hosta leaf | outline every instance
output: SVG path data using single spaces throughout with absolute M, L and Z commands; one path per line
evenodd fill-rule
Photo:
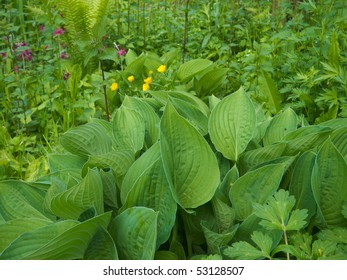
M 155 112 L 152 107 L 142 100 L 138 98 L 126 96 L 122 104 L 128 108 L 129 108 L 134 110 L 140 114 L 145 124 L 145 142 L 147 147 L 149 147 L 153 145 L 158 139 L 159 135 L 159 122 L 160 120 L 158 116 Z
M 218 228 L 219 232 L 224 232 L 230 229 L 233 224 L 234 224 L 235 218 L 235 210 L 231 207 L 225 202 L 222 199 L 215 195 L 212 200 L 211 202 L 212 202 L 213 211 L 215 215 Z
M 286 168 L 285 163 L 279 164 L 272 164 L 266 165 L 255 170 L 247 172 L 247 173 L 239 178 L 234 184 L 230 190 L 229 197 L 233 207 L 235 210 L 237 219 L 242 220 L 246 219 L 253 211 L 253 203 L 258 203 L 262 204 L 266 202 L 269 197 L 275 193 L 278 188 Z
M 196 75 L 203 71 L 208 67 L 213 64 L 210 60 L 204 59 L 195 59 L 185 63 L 180 66 L 177 72 L 177 76 L 183 83 L 188 81 L 194 77 Z
M 201 224 L 208 247 L 208 252 L 211 254 L 219 254 L 221 253 L 221 249 L 224 247 L 231 241 L 235 234 L 238 228 L 238 224 L 228 230 L 224 232 L 220 233 L 215 232 L 209 228 L 209 227 L 205 221 L 202 221 Z
M 218 89 L 224 81 L 226 77 L 226 73 L 227 73 L 229 69 L 225 68 L 216 68 L 218 69 L 213 69 L 202 75 L 202 77 L 195 81 L 194 87 L 199 96 L 202 97 L 214 92 Z
M 48 160 L 50 172 L 56 172 L 62 170 L 70 169 L 73 168 L 77 168 L 81 169 L 87 160 L 83 157 L 78 156 L 69 154 L 49 154 L 48 156 Z
M 82 173 L 84 176 L 88 171 L 88 169 L 96 167 L 102 169 L 107 169 L 111 168 L 115 175 L 117 179 L 121 182 L 126 173 L 135 160 L 134 153 L 131 149 L 120 149 L 122 148 L 112 151 L 106 154 L 95 155 L 89 156 L 89 158 L 85 165 L 83 166 Z
M 272 119 L 268 127 L 267 127 L 265 135 L 263 139 L 264 146 L 269 145 L 278 141 L 282 140 L 285 135 L 297 129 L 297 117 L 294 111 L 290 108 L 289 108 L 284 111 L 280 113 Z
M 331 133 L 331 138 L 330 138 L 332 142 L 339 151 L 346 161 L 347 163 L 347 127 L 343 127 L 333 131 L 332 135 Z M 347 123 L 347 120 L 346 121 Z
M 97 214 L 101 214 L 104 210 L 103 199 L 103 187 L 101 178 L 99 172 L 96 170 L 90 169 L 85 177 L 80 183 L 53 197 L 50 207 L 51 211 L 56 215 L 63 218 L 69 219 L 76 219 L 86 210 L 91 207 L 95 207 Z
M 116 149 L 131 149 L 134 154 L 141 150 L 144 144 L 145 136 L 145 123 L 140 113 L 134 110 L 124 106 L 120 106 L 117 110 L 113 120 L 113 133 Z
M 115 242 L 120 259 L 131 260 L 150 260 L 154 258 L 157 234 L 157 214 L 154 210 L 144 207 L 133 207 L 126 210 L 113 219 L 110 225 L 110 233 Z
M 201 111 L 195 106 L 192 105 L 192 104 L 177 98 L 170 98 L 170 100 L 174 106 L 177 112 L 183 117 L 189 121 L 191 125 L 195 127 L 202 135 L 206 135 L 208 132 L 208 117 Z
M 209 121 L 209 131 L 211 139 L 216 149 L 222 153 L 227 158 L 236 161 L 238 160 L 240 154 L 245 150 L 253 135 L 256 123 L 255 111 L 251 101 L 247 96 L 242 87 L 239 90 L 231 95 L 226 97 L 216 105 L 211 114 Z
M 219 170 L 217 160 L 209 145 L 196 129 L 191 126 L 188 121 L 179 115 L 170 102 L 168 102 L 165 109 L 160 125 L 160 146 L 163 162 L 165 172 L 175 200 L 184 208 L 195 208 L 207 202 L 213 197 L 214 193 L 218 186 L 220 178 Z
M 141 77 L 144 70 L 144 64 L 146 60 L 146 56 L 145 55 L 141 55 L 135 58 L 134 52 L 133 54 L 132 52 L 126 57 L 128 65 L 127 66 L 124 71 L 124 75 L 125 73 L 127 77 L 129 75 L 133 75 L 136 77 Z
M 36 260 L 53 259 L 57 260 L 62 259 L 79 259 L 83 258 L 86 249 L 98 229 L 107 227 L 111 217 L 111 212 L 109 212 L 93 218 L 82 223 L 70 220 L 63 221 L 51 224 L 23 234 L 9 245 L 3 252 L 0 257 L 0 259 L 34 259 Z
M 318 206 L 317 224 L 321 227 L 326 227 L 347 226 L 347 219 L 342 214 L 343 205 L 347 198 L 347 165 L 345 160 L 330 140 L 327 140 L 321 148 L 318 153 L 313 170 L 312 179 L 312 188 L 314 197 Z
M 111 151 L 111 142 L 110 138 L 106 134 L 104 128 L 100 125 L 96 123 L 89 123 L 71 129 L 66 132 L 61 136 L 60 140 L 61 144 L 65 149 L 73 154 L 84 157 L 91 155 L 105 154 Z
M 271 77 L 270 75 L 263 71 L 259 77 L 259 87 L 262 94 L 266 97 L 268 105 L 270 112 L 274 114 L 278 113 L 281 109 L 281 105 L 282 99 L 280 94 L 275 83 Z
M 117 260 L 118 258 L 117 250 L 115 246 L 115 244 L 111 236 L 108 231 L 104 228 L 100 228 L 93 237 L 90 242 L 85 252 L 84 257 L 85 260 Z
M 243 172 L 243 173 L 252 168 L 258 165 L 275 159 L 281 156 L 284 152 L 286 148 L 286 143 L 277 143 L 271 145 L 252 150 L 245 152 L 240 156 L 239 163 L 240 168 Z
M 286 155 L 295 155 L 300 152 L 304 152 L 318 146 L 326 140 L 332 132 L 332 129 L 327 127 L 311 126 L 302 127 L 286 135 L 283 140 L 287 142 L 287 148 L 285 152 Z
M 113 174 L 111 170 L 106 172 L 102 170 L 101 169 L 100 174 L 103 186 L 103 198 L 105 206 L 107 206 L 114 210 L 119 208 L 119 204 L 118 200 L 119 192 L 116 183 L 116 179 Z
M 308 220 L 315 215 L 317 206 L 313 196 L 311 184 L 311 178 L 315 161 L 316 155 L 312 152 L 309 151 L 302 154 L 298 159 L 296 163 L 292 172 L 289 188 L 290 194 L 294 196 L 296 200 L 295 209 L 308 209 Z
M 123 202 L 123 205 L 126 201 L 127 196 L 132 188 L 135 184 L 137 180 L 141 177 L 144 171 L 160 158 L 160 146 L 158 142 L 157 142 L 144 153 L 130 166 L 128 171 L 125 176 L 122 183 L 120 196 L 122 204 Z
M 123 206 L 124 209 L 136 206 L 143 206 L 154 210 L 158 212 L 157 229 L 157 247 L 167 241 L 169 237 L 175 221 L 176 215 L 177 205 L 172 195 L 164 170 L 161 158 L 156 159 L 158 160 L 152 162 L 149 166 L 146 166 L 141 175 L 137 179 L 131 188 L 127 196 L 126 202 Z
M 43 205 L 44 197 L 45 193 L 42 191 L 31 186 L 26 183 L 19 181 L 4 181 L 0 183 L 0 214 L 3 220 L 8 221 L 13 219 L 24 218 L 29 218 L 48 219 L 48 215 L 44 214 Z
M 52 221 L 46 219 L 30 218 L 21 218 L 19 219 L 14 219 L 2 224 L 0 224 L 0 252 L 2 252 L 6 247 L 10 245 L 10 243 L 21 235 L 26 232 L 29 232 L 45 226 L 52 223 Z

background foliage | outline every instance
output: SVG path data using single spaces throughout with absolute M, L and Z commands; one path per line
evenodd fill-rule
M 347 189 L 347 148 L 347 88 L 346 55 L 347 8 L 344 0 L 318 1 L 108 1 L 15 0 L 1 1 L 0 60 L 0 259 L 346 259 Z

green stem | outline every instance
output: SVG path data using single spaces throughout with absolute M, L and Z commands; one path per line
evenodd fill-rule
M 283 223 L 282 225 L 284 236 L 284 240 L 286 245 L 288 246 L 288 239 L 285 226 Z M 290 260 L 290 256 L 288 252 L 286 253 L 287 257 L 287 260 Z
M 182 61 L 184 64 L 185 58 L 185 57 L 187 49 L 186 45 L 187 45 L 188 28 L 188 24 L 189 16 L 188 18 L 189 8 L 189 1 L 191 0 L 186 0 L 185 17 L 184 31 L 183 46 L 183 50 Z
M 100 60 L 100 68 L 101 68 L 103 83 L 104 81 L 103 88 L 105 101 L 105 105 L 106 117 L 107 121 L 110 121 L 110 117 L 108 103 L 107 93 L 106 89 L 105 78 L 103 66 L 102 60 Z

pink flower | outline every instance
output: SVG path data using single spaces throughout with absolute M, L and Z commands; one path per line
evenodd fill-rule
M 53 33 L 54 36 L 58 36 L 62 35 L 65 31 L 63 28 L 57 28 Z
M 64 73 L 63 78 L 63 80 L 67 80 L 70 76 L 70 74 L 71 73 L 68 72 Z
M 123 48 L 121 48 L 117 53 L 118 57 L 123 56 L 127 55 L 126 54 L 126 50 Z
M 40 25 L 39 28 L 42 33 L 44 30 L 44 25 Z
M 64 52 L 63 51 L 60 55 L 60 59 L 68 59 L 69 57 L 69 55 Z
M 6 60 L 7 56 L 8 55 L 4 52 L 2 52 L 1 55 L 4 60 Z

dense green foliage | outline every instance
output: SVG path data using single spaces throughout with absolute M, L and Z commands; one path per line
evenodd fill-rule
M 0 259 L 347 259 L 347 9 L 343 0 L 319 1 L 281 1 L 281 6 L 273 6 L 267 1 L 81 1 L 29 1 L 1 1 L 1 21 L 0 64 Z

